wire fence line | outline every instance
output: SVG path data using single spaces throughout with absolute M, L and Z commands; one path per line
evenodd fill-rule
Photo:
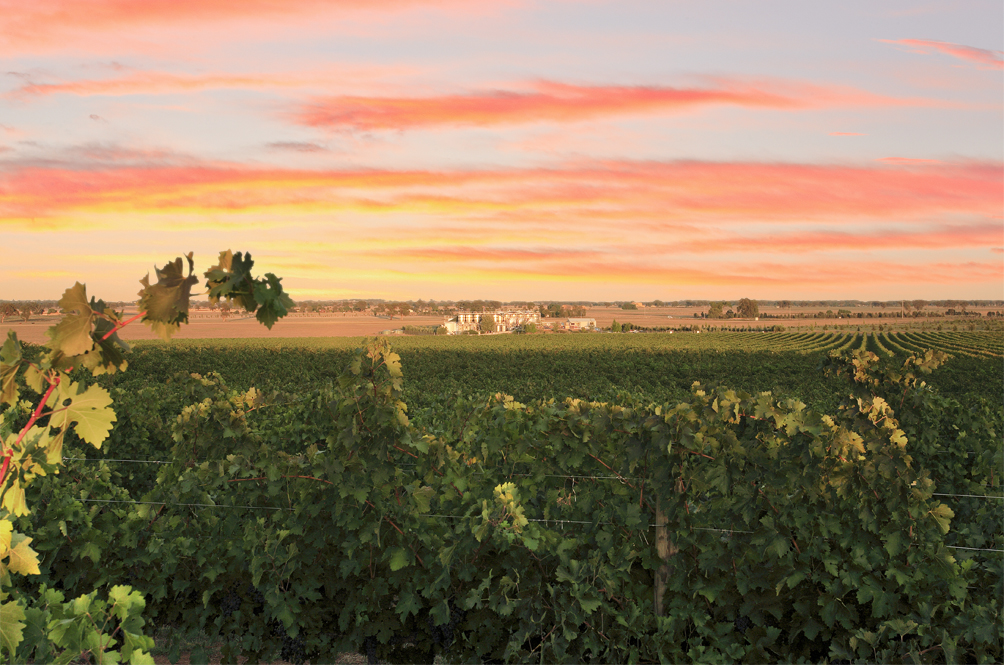
M 544 474 L 543 477 L 550 478 L 596 480 L 641 481 L 645 479 L 622 476 L 596 476 Z M 171 464 L 176 462 L 171 461 L 91 458 L 63 458 L 64 461 L 111 462 L 143 463 L 150 464 Z M 1004 495 L 986 495 L 939 493 L 932 493 L 932 496 L 966 498 L 974 498 L 1004 500 Z M 531 477 L 535 474 L 511 474 L 505 477 Z M 486 472 L 473 472 L 479 475 L 491 475 Z
M 292 509 L 264 506 L 245 506 L 218 504 L 139 501 L 103 499 L 76 499 L 85 503 L 100 503 L 171 506 L 209 508 L 244 509 L 281 511 L 292 512 Z M 612 522 L 599 522 L 580 520 L 567 520 L 551 518 L 526 518 L 528 522 L 557 524 L 563 526 L 567 524 L 574 525 L 605 526 L 625 526 Z M 754 531 L 705 527 L 686 527 L 693 531 L 707 531 L 728 534 L 754 534 Z M 946 545 L 947 548 L 970 551 L 1002 553 L 1004 549 L 976 548 L 960 546 Z M 457 515 L 423 514 L 419 517 L 447 519 L 468 519 L 473 516 Z M 656 528 L 658 524 L 648 524 L 648 528 Z

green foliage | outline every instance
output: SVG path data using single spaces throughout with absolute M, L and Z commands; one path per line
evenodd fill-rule
M 171 451 L 142 500 L 100 523 L 64 519 L 69 535 L 104 529 L 113 545 L 100 546 L 97 569 L 131 571 L 156 620 L 227 636 L 224 657 L 329 662 L 342 650 L 368 652 L 384 661 L 429 662 L 437 652 L 449 660 L 566 661 L 930 661 L 950 654 L 983 662 L 1001 659 L 999 554 L 951 549 L 950 545 L 1004 550 L 993 508 L 949 507 L 933 493 L 1000 494 L 1000 409 L 974 410 L 933 392 L 925 382 L 942 358 L 934 354 L 889 366 L 862 352 L 827 359 L 827 386 L 843 385 L 847 399 L 829 416 L 794 400 L 697 384 L 679 401 L 652 403 L 624 393 L 611 402 L 537 400 L 523 404 L 505 395 L 454 394 L 416 426 L 405 403 L 402 361 L 383 340 L 348 355 L 345 370 L 326 387 L 284 395 L 232 389 L 217 375 L 183 375 L 164 387 L 164 401 L 179 406 L 173 419 L 142 413 L 154 394 L 130 404 L 147 433 L 169 432 Z M 63 518 L 88 496 L 113 496 L 106 470 L 70 502 L 43 502 Z M 667 517 L 672 554 L 664 562 L 653 547 L 656 504 Z M 663 618 L 652 613 L 653 580 L 668 566 Z M 75 484 L 64 473 L 45 484 Z
M 746 298 L 742 298 L 738 303 L 736 309 L 737 315 L 743 318 L 755 318 L 759 316 L 759 309 L 757 301 Z
M 188 322 L 188 305 L 192 286 L 198 284 L 198 280 L 192 273 L 194 268 L 193 253 L 186 254 L 189 272 L 186 278 L 181 257 L 165 265 L 163 269 L 154 269 L 158 281 L 154 284 L 149 284 L 149 274 L 140 281 L 144 288 L 139 293 L 139 307 L 144 313 L 143 320 L 159 336 L 167 340 L 179 329 L 180 325 Z
M 45 486 L 34 481 L 57 474 L 64 461 L 64 447 L 79 442 L 100 449 L 117 419 L 108 389 L 80 379 L 86 373 L 94 377 L 113 374 L 126 368 L 123 352 L 129 348 L 116 336 L 119 329 L 141 317 L 166 339 L 186 320 L 194 267 L 191 254 L 187 255 L 190 273 L 185 278 L 181 258 L 156 271 L 158 283 L 150 285 L 148 276 L 141 280 L 140 304 L 145 312 L 127 321 L 102 301 L 87 298 L 85 286 L 78 282 L 61 297 L 62 319 L 49 329 L 45 351 L 26 353 L 12 331 L 0 350 L 0 416 L 0 642 L 0 656 L 23 662 L 31 658 L 66 663 L 83 656 L 99 663 L 153 662 L 146 652 L 153 642 L 142 635 L 144 597 L 127 586 L 116 585 L 109 590 L 108 601 L 97 599 L 96 590 L 66 603 L 63 594 L 37 582 L 43 572 L 37 552 L 30 547 L 33 539 L 14 529 L 33 525 L 46 536 L 38 550 L 53 555 L 45 563 L 46 572 L 64 589 L 78 581 L 80 568 L 70 564 L 67 571 L 54 569 L 61 538 L 73 542 L 68 524 L 78 525 L 89 491 L 67 502 L 69 491 L 58 482 Z M 242 281 L 254 284 L 257 303 L 266 303 L 282 294 L 277 279 L 268 274 L 267 286 L 252 281 L 245 271 L 236 284 L 221 289 L 222 295 L 241 294 Z M 88 511 L 87 524 L 92 537 L 76 544 L 75 558 L 88 557 L 96 565 L 103 555 L 93 528 L 94 511 Z M 65 490 L 41 502 L 48 518 L 32 525 L 27 492 L 52 492 L 53 488 Z M 258 318 L 269 324 L 285 312 L 269 311 L 263 320 L 263 305 Z M 103 530 L 105 536 L 120 531 L 120 521 Z M 103 476 L 90 476 L 86 484 L 92 485 L 96 477 L 108 482 L 110 476 L 106 467 Z M 23 391 L 37 396 L 37 405 L 21 397 Z M 122 493 L 114 484 L 103 495 Z M 130 542 L 117 541 L 113 550 Z M 119 503 L 125 499 L 99 499 Z M 242 268 L 250 269 L 250 257 Z
M 283 317 L 296 305 L 284 291 L 281 285 L 281 279 L 270 273 L 266 273 L 264 278 L 253 278 L 250 271 L 254 263 L 249 253 L 242 257 L 241 251 L 235 255 L 229 250 L 220 253 L 218 264 L 205 272 L 209 294 L 209 303 L 218 304 L 221 299 L 231 302 L 248 312 L 255 313 L 258 321 L 270 329 L 278 319 Z

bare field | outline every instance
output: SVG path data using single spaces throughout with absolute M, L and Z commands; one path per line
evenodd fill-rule
M 443 315 L 414 315 L 391 319 L 370 314 L 292 314 L 281 320 L 270 331 L 262 326 L 252 317 L 237 317 L 225 320 L 215 313 L 194 311 L 189 322 L 174 335 L 175 339 L 348 337 L 372 336 L 407 325 L 418 326 L 439 326 L 444 320 Z M 618 307 L 587 307 L 586 317 L 594 317 L 599 328 L 608 328 L 614 320 L 648 328 L 666 327 L 675 328 L 692 325 L 735 327 L 781 325 L 790 330 L 818 328 L 825 326 L 867 331 L 880 324 L 888 331 L 899 331 L 927 328 L 938 325 L 962 325 L 975 319 L 962 317 L 934 318 L 887 318 L 894 310 L 869 307 L 848 308 L 852 318 L 761 318 L 757 321 L 749 319 L 703 319 L 693 317 L 707 308 L 651 307 L 625 311 Z M 60 319 L 58 315 L 40 315 L 27 322 L 14 319 L 0 325 L 0 341 L 12 330 L 23 342 L 40 343 L 46 341 L 45 330 Z M 125 341 L 158 339 L 147 326 L 134 322 L 119 333 Z M 785 309 L 765 308 L 760 314 L 812 315 L 820 311 L 818 307 Z M 857 318 L 857 312 L 871 313 L 873 318 Z M 563 319 L 542 319 L 545 324 Z M 940 308 L 929 308 L 931 312 L 941 312 Z M 982 315 L 988 310 L 980 309 Z M 877 318 L 880 313 L 886 317 Z
M 771 307 L 761 308 L 761 316 L 759 320 L 737 318 L 731 319 L 700 319 L 701 312 L 707 311 L 707 307 L 648 307 L 635 310 L 624 310 L 618 307 L 590 307 L 585 316 L 595 318 L 598 327 L 607 329 L 615 319 L 620 323 L 629 322 L 642 327 L 677 327 L 694 325 L 735 327 L 780 325 L 788 329 L 806 329 L 824 326 L 862 326 L 862 330 L 866 330 L 865 326 L 883 324 L 886 330 L 909 330 L 925 325 L 936 325 L 940 323 L 954 324 L 974 320 L 961 317 L 935 318 L 890 318 L 895 310 L 891 308 L 863 307 L 842 308 L 851 312 L 851 318 L 765 318 L 764 315 L 781 316 L 813 315 L 827 308 L 811 307 L 783 309 Z M 924 311 L 942 313 L 942 308 L 929 308 Z M 985 315 L 987 310 L 983 308 L 975 310 Z M 863 314 L 863 318 L 856 318 L 859 312 Z M 873 318 L 866 318 L 870 312 Z M 876 318 L 882 313 L 884 318 Z M 828 308 L 836 312 L 837 308 Z M 545 318 L 545 322 L 554 320 Z
M 278 321 L 271 331 L 260 325 L 254 317 L 235 318 L 224 321 L 217 315 L 208 315 L 193 313 L 189 324 L 182 326 L 172 339 L 262 338 L 267 337 L 352 337 L 377 335 L 383 331 L 400 328 L 404 325 L 437 326 L 443 323 L 443 316 L 409 316 L 405 318 L 396 317 L 392 320 L 375 316 L 311 315 L 291 315 Z M 29 322 L 10 322 L 0 325 L 0 334 L 5 339 L 9 330 L 13 330 L 21 341 L 39 343 L 46 341 L 45 330 L 59 320 L 57 315 L 37 316 Z M 123 329 L 120 333 L 121 338 L 127 341 L 159 339 L 148 326 L 136 322 Z

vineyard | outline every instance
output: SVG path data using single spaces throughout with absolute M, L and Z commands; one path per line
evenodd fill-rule
M 14 517 L 16 531 L 32 535 L 39 574 L 13 577 L 12 596 L 23 599 L 27 618 L 21 642 L 1 641 L 13 662 L 73 655 L 48 627 L 78 624 L 64 599 L 91 593 L 91 604 L 120 608 L 111 622 L 140 647 L 143 623 L 198 631 L 223 640 L 223 660 L 331 662 L 342 652 L 362 652 L 373 662 L 595 661 L 600 662 L 833 662 L 837 661 L 998 662 L 1004 657 L 1002 504 L 1004 348 L 999 334 L 966 332 L 870 333 L 709 332 L 697 333 L 400 338 L 388 343 L 353 340 L 232 340 L 139 344 L 129 355 L 129 371 L 93 376 L 78 368 L 71 376 L 111 395 L 117 420 L 99 450 L 70 430 L 62 444 L 60 473 L 35 478 L 24 494 L 32 513 Z M 5 440 L 32 419 L 31 400 L 14 401 L 2 412 Z M 26 360 L 45 352 L 25 347 Z

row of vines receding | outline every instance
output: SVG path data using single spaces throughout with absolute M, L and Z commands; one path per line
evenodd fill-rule
M 945 358 L 937 352 L 884 361 L 862 348 L 863 337 L 848 352 L 832 355 L 823 368 L 846 387 L 847 398 L 831 416 L 815 412 L 797 401 L 697 384 L 681 403 L 650 404 L 626 394 L 606 404 L 572 399 L 520 403 L 502 394 L 486 399 L 458 393 L 418 426 L 409 419 L 399 358 L 381 341 L 356 351 L 344 372 L 326 388 L 288 394 L 231 390 L 220 375 L 179 374 L 170 386 L 176 417 L 164 420 L 150 393 L 115 396 L 135 440 L 129 454 L 150 465 L 89 459 L 74 439 L 65 443 L 66 470 L 28 488 L 33 514 L 18 517 L 18 529 L 33 533 L 41 555 L 38 576 L 16 578 L 13 593 L 29 596 L 39 588 L 73 590 L 128 583 L 146 599 L 145 615 L 157 624 L 191 627 L 223 639 L 223 659 L 331 662 L 343 651 L 361 651 L 373 661 L 430 662 L 437 654 L 449 661 L 743 661 L 997 662 L 1002 658 L 1001 408 L 980 401 L 964 404 L 936 393 L 924 381 Z M 35 643 L 25 639 L 15 656 L 30 659 Z M 170 452 L 143 446 L 169 437 Z

